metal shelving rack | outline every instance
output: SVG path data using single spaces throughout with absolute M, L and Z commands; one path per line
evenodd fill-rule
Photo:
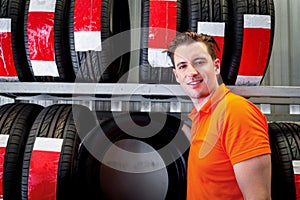
M 127 83 L 53 83 L 47 82 L 43 83 L 37 82 L 4 82 L 0 84 L 0 95 L 8 97 L 15 102 L 34 102 L 45 106 L 57 103 L 76 103 L 88 106 L 91 110 L 98 111 L 121 111 L 168 112 L 177 112 L 188 113 L 192 107 L 192 103 L 182 90 L 179 85 L 167 84 L 149 84 Z M 270 121 L 300 121 L 300 86 L 227 86 L 231 91 L 248 99 L 260 107 Z M 289 106 L 289 111 L 286 113 L 272 113 L 271 105 L 282 105 Z

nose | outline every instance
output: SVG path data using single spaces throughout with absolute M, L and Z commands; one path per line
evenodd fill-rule
M 188 64 L 188 69 L 186 75 L 189 77 L 193 77 L 198 75 L 199 73 L 195 67 L 191 64 Z

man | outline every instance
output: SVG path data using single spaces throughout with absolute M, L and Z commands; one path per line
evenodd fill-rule
M 243 97 L 231 93 L 223 83 L 219 84 L 218 80 L 220 77 L 220 60 L 216 56 L 216 43 L 213 37 L 203 34 L 199 34 L 192 32 L 185 32 L 176 37 L 171 43 L 168 52 L 174 66 L 173 71 L 177 81 L 191 99 L 194 105 L 193 109 L 189 116 L 192 120 L 191 135 L 191 142 L 188 162 L 187 183 L 187 200 L 198 199 L 209 200 L 220 199 L 224 200 L 228 199 L 237 200 L 241 199 L 252 200 L 264 200 L 271 199 L 271 160 L 270 155 L 271 151 L 268 136 L 268 125 L 265 117 L 255 105 Z

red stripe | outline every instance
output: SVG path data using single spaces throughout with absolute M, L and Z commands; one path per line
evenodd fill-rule
M 85 31 L 100 31 L 101 29 L 101 10 L 102 0 L 76 0 L 75 2 L 74 15 L 74 32 Z
M 30 57 L 31 60 L 50 61 L 55 61 L 54 40 L 54 12 L 29 12 L 28 17 L 28 24 L 27 28 L 28 40 L 28 46 Z
M 251 76 L 263 76 L 265 70 L 267 66 L 266 66 L 268 59 L 269 50 L 270 42 L 270 37 L 271 31 L 270 29 L 256 28 L 244 28 L 244 34 L 242 54 L 240 66 L 239 70 L 238 75 Z
M 296 200 L 300 200 L 300 174 L 294 174 L 294 178 L 296 191 Z
M 224 46 L 224 37 L 218 36 L 213 36 L 213 37 L 215 40 L 219 48 L 219 49 L 220 50 L 216 49 L 216 53 L 217 57 L 218 58 L 220 59 L 220 63 L 222 63 L 222 59 Z
M 175 38 L 176 34 L 177 11 L 177 2 L 171 1 L 152 1 L 150 0 L 149 32 L 148 47 L 150 48 L 167 49 L 168 46 L 171 41 Z
M 12 51 L 11 34 L 10 32 L 0 32 L 0 72 L 0 76 L 17 76 L 17 74 L 14 63 Z
M 6 147 L 0 147 L 0 198 L 3 198 L 3 170 L 4 160 L 6 149 Z
M 60 152 L 51 152 L 47 151 L 33 150 L 32 155 L 30 162 L 29 174 L 28 181 L 28 200 L 41 200 L 41 196 L 43 200 L 51 200 L 56 199 L 56 191 L 57 181 L 58 165 L 60 156 Z

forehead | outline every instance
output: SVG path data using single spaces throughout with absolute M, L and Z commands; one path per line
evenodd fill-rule
M 174 61 L 184 59 L 192 60 L 198 57 L 209 56 L 207 46 L 202 42 L 192 42 L 194 43 L 184 44 L 179 46 L 175 49 L 174 56 Z

